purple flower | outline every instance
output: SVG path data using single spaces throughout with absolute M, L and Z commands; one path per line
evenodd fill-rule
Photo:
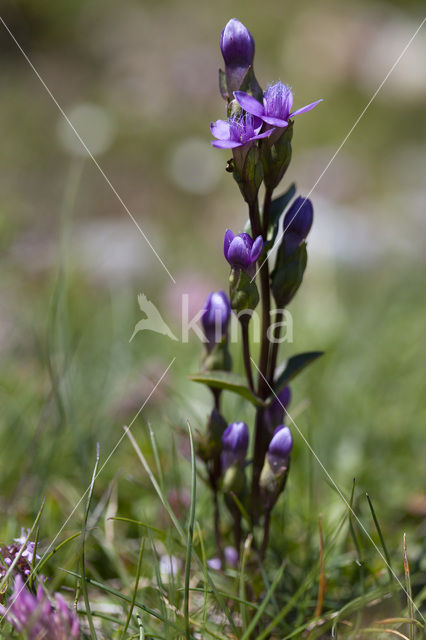
M 322 99 L 291 112 L 293 101 L 293 95 L 289 86 L 279 82 L 268 86 L 263 97 L 263 105 L 247 93 L 240 91 L 235 91 L 234 95 L 237 101 L 244 110 L 259 118 L 267 124 L 280 128 L 284 128 L 288 126 L 288 120 L 297 115 L 308 111 L 314 108 Z
M 237 422 L 229 424 L 222 437 L 222 457 L 221 455 L 222 470 L 225 471 L 233 464 L 243 464 L 247 453 L 249 440 L 249 434 L 247 425 L 243 422 Z
M 0 552 L 7 567 L 0 565 L 0 578 L 6 574 L 7 568 L 11 566 L 23 546 L 24 548 L 15 567 L 23 576 L 30 576 L 35 547 L 35 543 L 31 541 L 25 543 L 29 530 L 26 533 L 24 528 L 21 528 L 21 537 L 15 538 L 13 543 L 9 545 L 0 548 Z M 34 559 L 40 559 L 40 555 L 36 554 Z
M 289 404 L 291 399 L 291 391 L 289 386 L 285 386 L 279 393 L 277 398 L 275 397 L 271 405 L 264 410 L 264 422 L 265 426 L 270 433 L 273 433 L 276 427 L 282 423 L 285 410 Z
M 226 336 L 231 313 L 231 306 L 228 298 L 224 291 L 210 293 L 204 306 L 201 320 L 204 332 L 210 346 L 221 341 L 222 337 Z
M 222 31 L 220 41 L 220 48 L 226 65 L 233 67 L 243 67 L 248 68 L 253 62 L 255 50 L 255 45 L 253 37 L 248 29 L 236 18 L 232 18 Z
M 269 465 L 274 473 L 279 472 L 284 467 L 288 467 L 289 455 L 293 445 L 293 441 L 290 429 L 287 426 L 281 425 L 275 429 L 274 434 L 268 448 L 268 452 L 267 453 Z
M 291 255 L 306 238 L 312 226 L 313 220 L 313 208 L 312 203 L 309 199 L 298 196 L 284 217 L 283 227 L 284 235 L 284 246 L 286 255 Z
M 75 614 L 71 612 L 62 596 L 58 592 L 55 596 L 55 608 L 51 605 L 40 584 L 36 597 L 25 587 L 21 575 L 16 575 L 13 593 L 7 607 L 0 607 L 0 612 L 14 628 L 18 633 L 25 633 L 25 637 L 29 640 L 68 640 L 80 638 L 79 622 Z
M 224 242 L 224 255 L 229 264 L 234 268 L 249 271 L 261 254 L 263 250 L 263 239 L 259 235 L 254 241 L 248 233 L 242 233 L 235 236 L 229 228 L 225 233 Z
M 260 139 L 267 137 L 272 133 L 272 129 L 259 134 L 262 125 L 262 121 L 248 113 L 234 114 L 226 120 L 218 120 L 210 124 L 211 131 L 214 137 L 218 138 L 210 143 L 217 148 L 223 149 L 238 148 Z

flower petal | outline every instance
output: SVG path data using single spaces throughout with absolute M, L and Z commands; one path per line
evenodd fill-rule
M 321 102 L 324 100 L 320 99 L 297 110 L 291 113 L 289 117 L 293 117 L 300 114 L 311 110 Z
M 270 116 L 262 116 L 262 120 L 266 123 L 279 128 L 284 128 L 288 126 L 288 122 L 279 118 L 277 118 Z
M 230 133 L 230 123 L 225 120 L 220 119 L 211 123 L 210 128 L 213 136 L 220 140 L 229 140 L 231 136 Z
M 215 140 L 210 143 L 215 147 L 221 149 L 229 149 L 236 148 L 242 146 L 242 143 L 237 141 L 225 140 Z
M 244 269 L 248 267 L 250 263 L 249 252 L 245 242 L 240 236 L 236 236 L 233 240 L 229 246 L 228 250 L 227 259 L 231 266 Z
M 250 139 L 251 141 L 268 137 L 276 130 L 273 128 L 261 133 L 256 135 L 252 138 Z
M 228 259 L 228 253 L 229 247 L 231 243 L 235 236 L 234 236 L 233 232 L 229 229 L 227 229 L 225 233 L 224 239 L 224 243 L 223 245 L 225 258 Z
M 251 263 L 254 263 L 259 257 L 263 250 L 263 241 L 262 236 L 258 236 L 254 242 L 250 253 L 250 259 Z
M 246 93 L 241 91 L 235 91 L 234 96 L 237 101 L 244 110 L 251 114 L 255 116 L 262 117 L 264 113 L 264 106 L 253 97 Z

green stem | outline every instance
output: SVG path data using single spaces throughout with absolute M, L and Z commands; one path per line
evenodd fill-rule
M 270 283 L 268 258 L 266 256 L 261 264 L 259 271 L 260 275 L 262 314 L 261 345 L 259 363 L 258 390 L 258 396 L 262 399 L 266 399 L 269 390 L 266 380 L 268 372 L 268 366 L 270 347 L 270 343 L 268 337 L 268 332 L 270 324 Z M 260 509 L 259 481 L 267 446 L 264 435 L 263 420 L 264 407 L 258 407 L 256 414 L 255 443 L 254 447 L 252 481 L 252 514 L 253 522 L 256 522 Z M 272 190 L 266 189 L 263 212 L 264 229 L 262 235 L 265 243 L 269 216 L 269 212 L 272 194 Z
M 254 384 L 252 372 L 252 368 L 250 355 L 249 334 L 248 328 L 250 319 L 246 315 L 240 318 L 242 334 L 243 352 L 244 365 L 246 374 L 250 389 L 254 392 Z
M 279 341 L 281 330 L 281 325 L 283 317 L 283 314 L 282 310 L 277 310 L 275 321 L 278 325 L 275 329 L 274 334 L 274 340 L 272 344 L 271 351 L 271 355 L 269 365 L 268 374 L 267 378 L 272 387 L 274 382 L 274 376 L 277 362 L 279 347 Z
M 269 214 L 272 197 L 273 189 L 267 188 L 265 192 L 263 210 L 263 222 L 262 231 L 264 239 L 266 242 L 269 223 Z

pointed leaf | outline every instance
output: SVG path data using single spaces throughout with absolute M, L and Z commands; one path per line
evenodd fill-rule
M 221 389 L 233 392 L 250 401 L 255 406 L 261 406 L 262 402 L 258 397 L 253 394 L 247 386 L 245 379 L 237 374 L 223 371 L 212 371 L 214 372 L 200 373 L 189 376 L 189 378 L 193 381 L 201 383 L 213 388 Z
M 311 352 L 305 352 L 291 357 L 278 367 L 275 379 L 275 393 L 277 394 L 295 377 L 311 363 L 320 357 L 325 352 L 319 351 L 315 351 Z

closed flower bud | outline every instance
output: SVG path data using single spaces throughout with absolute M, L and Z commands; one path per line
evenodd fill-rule
M 284 235 L 283 243 L 284 247 L 284 252 L 287 257 L 296 251 L 297 247 L 306 239 L 312 226 L 313 220 L 313 208 L 312 203 L 309 199 L 298 196 L 284 217 L 283 227 Z
M 201 321 L 204 333 L 207 339 L 207 349 L 209 351 L 227 335 L 228 328 L 231 312 L 231 308 L 229 300 L 224 291 L 210 293 L 204 306 Z
M 283 468 L 287 468 L 288 466 L 289 456 L 293 445 L 293 441 L 290 429 L 287 426 L 281 425 L 276 428 L 268 449 L 267 455 L 270 466 L 274 474 L 279 474 Z
M 254 39 L 248 29 L 237 19 L 233 18 L 227 24 L 221 33 L 220 46 L 225 64 L 225 73 L 228 96 L 232 96 L 233 91 L 239 90 L 249 69 L 253 64 L 255 49 Z
M 231 18 L 221 33 L 220 44 L 221 51 L 226 65 L 233 66 L 247 67 L 252 64 L 254 56 L 255 48 L 254 40 L 249 30 L 236 18 Z
M 233 465 L 243 466 L 247 454 L 249 439 L 249 434 L 247 425 L 243 422 L 236 422 L 228 425 L 222 437 L 222 454 L 221 458 L 222 470 L 225 471 Z
M 271 441 L 266 455 L 259 482 L 263 504 L 266 510 L 271 510 L 275 504 L 280 494 L 284 489 L 288 473 L 290 458 L 290 454 L 293 442 L 290 430 L 285 426 L 282 425 L 277 428 Z
M 248 272 L 253 270 L 256 261 L 263 251 L 263 239 L 259 235 L 254 241 L 248 233 L 241 233 L 236 236 L 228 229 L 225 234 L 224 241 L 224 254 L 226 259 L 231 266 L 236 269 L 240 269 Z
M 282 423 L 284 415 L 285 409 L 287 409 L 291 399 L 291 391 L 289 386 L 286 386 L 279 392 L 278 397 L 274 397 L 272 404 L 264 410 L 264 424 L 267 430 L 272 434 L 278 425 Z

